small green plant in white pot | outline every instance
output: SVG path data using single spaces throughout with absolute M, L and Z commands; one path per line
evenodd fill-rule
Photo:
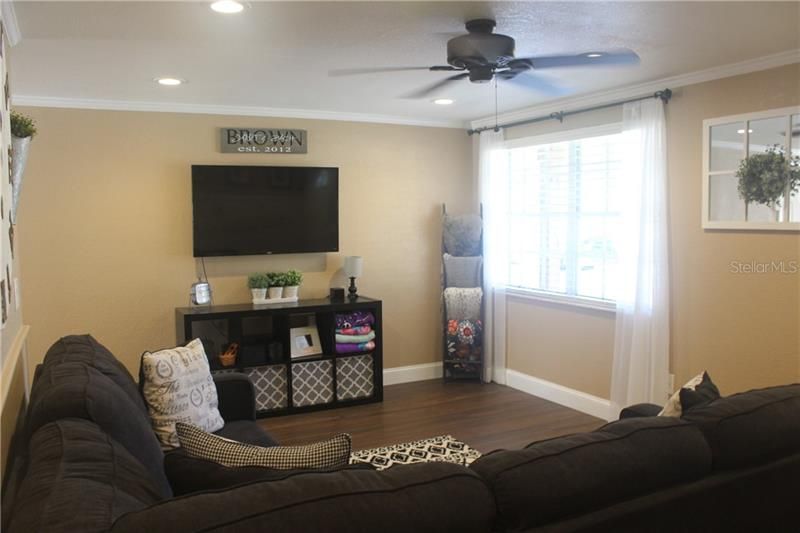
M 286 284 L 284 288 L 283 295 L 284 298 L 297 298 L 299 289 L 303 279 L 303 275 L 301 272 L 294 270 L 289 270 L 285 275 Z
M 269 284 L 269 280 L 267 275 L 263 273 L 253 273 L 248 276 L 248 287 L 250 288 L 253 301 L 266 299 L 267 291 Z
M 268 293 L 270 299 L 277 299 L 282 298 L 283 294 L 283 290 L 285 285 L 285 277 L 283 273 L 272 272 L 267 275 L 269 282 L 269 286 Z

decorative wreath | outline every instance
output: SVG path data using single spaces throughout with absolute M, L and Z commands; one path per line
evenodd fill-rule
M 800 186 L 800 156 L 786 156 L 782 147 L 775 145 L 768 148 L 766 152 L 753 154 L 742 161 L 735 175 L 739 178 L 738 189 L 740 196 L 748 203 L 758 203 L 774 208 L 779 206 L 781 198 L 787 191 L 791 195 L 795 194 Z

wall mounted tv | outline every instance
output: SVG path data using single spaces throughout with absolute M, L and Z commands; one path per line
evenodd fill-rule
M 321 252 L 338 252 L 338 168 L 192 165 L 193 230 L 194 257 Z

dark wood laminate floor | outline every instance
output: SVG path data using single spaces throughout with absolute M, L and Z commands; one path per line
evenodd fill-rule
M 384 390 L 384 401 L 380 403 L 265 419 L 259 421 L 281 444 L 290 445 L 308 443 L 329 437 L 344 431 L 352 436 L 354 450 L 394 444 L 445 434 L 449 434 L 484 453 L 499 448 L 515 449 L 534 441 L 577 432 L 593 430 L 603 424 L 602 420 L 507 387 L 495 384 L 449 383 L 435 380 L 388 386 Z

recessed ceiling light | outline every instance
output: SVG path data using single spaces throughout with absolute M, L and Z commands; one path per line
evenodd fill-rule
M 241 12 L 244 8 L 243 4 L 237 1 L 233 0 L 219 0 L 212 3 L 210 7 L 213 10 L 220 13 L 228 14 L 232 14 Z
M 454 103 L 454 100 L 446 98 L 441 98 L 433 100 L 433 103 L 439 105 L 450 105 Z
M 183 84 L 184 80 L 176 78 L 168 77 L 164 77 L 162 78 L 158 78 L 155 80 L 158 84 L 166 86 L 177 86 Z
M 736 131 L 738 132 L 736 133 L 740 134 L 744 134 L 745 132 L 745 130 L 744 129 L 740 129 Z M 752 129 L 748 129 L 747 132 L 749 133 L 753 133 L 753 131 Z
M 586 56 L 588 58 L 598 58 L 604 56 L 605 54 L 598 52 L 594 52 L 590 53 L 587 53 Z

